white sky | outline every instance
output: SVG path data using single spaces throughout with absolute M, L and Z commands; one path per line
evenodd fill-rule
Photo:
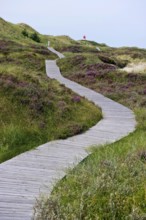
M 146 48 L 146 0 L 40 0 L 0 0 L 0 16 L 4 19 L 13 23 L 27 23 L 38 31 L 43 34 L 56 35 L 68 35 L 75 39 L 81 39 L 83 35 L 86 35 L 87 39 L 96 41 L 100 43 L 105 43 L 111 46 L 135 46 L 142 47 Z

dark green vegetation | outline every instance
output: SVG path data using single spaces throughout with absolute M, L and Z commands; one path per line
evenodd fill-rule
M 96 123 L 101 117 L 101 113 L 99 109 L 91 103 L 87 102 L 85 99 L 80 97 L 55 81 L 56 80 L 51 80 L 46 76 L 45 69 L 45 59 L 56 59 L 57 56 L 48 51 L 44 44 L 47 44 L 47 36 L 44 36 L 37 33 L 42 43 L 38 43 L 21 33 L 25 29 L 29 36 L 36 31 L 24 24 L 16 25 L 7 22 L 0 18 L 0 31 L 1 29 L 0 38 L 0 163 L 20 153 L 38 146 L 39 145 L 54 139 L 63 138 L 77 134 L 84 131 Z
M 21 33 L 22 33 L 24 37 L 27 37 L 39 43 L 41 42 L 40 38 L 36 32 L 35 32 L 30 35 L 29 34 L 26 30 L 25 28 Z
M 135 112 L 138 123 L 136 131 L 127 137 L 113 144 L 98 148 L 94 147 L 90 149 L 93 153 L 73 170 L 69 170 L 66 177 L 56 185 L 50 198 L 44 197 L 37 203 L 38 219 L 45 220 L 49 219 L 58 220 L 90 220 L 112 220 L 142 220 L 146 219 L 146 71 L 134 73 L 128 73 L 120 69 L 126 65 L 132 63 L 146 62 L 146 50 L 135 48 L 104 48 L 104 50 L 93 52 L 89 51 L 76 53 L 68 53 L 66 58 L 58 61 L 60 67 L 63 75 L 81 84 L 105 95 L 110 98 L 127 106 Z M 69 47 L 68 51 L 72 51 Z

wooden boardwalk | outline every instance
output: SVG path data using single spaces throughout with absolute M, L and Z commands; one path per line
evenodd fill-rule
M 62 178 L 65 174 L 65 169 L 70 166 L 74 166 L 87 156 L 86 147 L 93 145 L 99 145 L 107 143 L 111 143 L 116 141 L 127 135 L 135 129 L 136 122 L 133 112 L 127 108 L 91 90 L 84 87 L 61 76 L 59 69 L 56 64 L 56 61 L 46 61 L 46 69 L 48 77 L 58 80 L 58 81 L 82 96 L 86 97 L 89 100 L 93 101 L 94 103 L 102 108 L 104 118 L 96 125 L 83 134 L 72 137 L 65 140 L 59 140 L 50 142 L 40 146 L 33 150 L 22 154 L 12 159 L 0 164 L 0 220 L 28 220 L 32 219 L 35 200 L 39 195 L 39 193 L 44 192 L 50 193 L 52 189 L 54 180 Z M 49 48 L 61 58 L 64 56 L 51 48 Z

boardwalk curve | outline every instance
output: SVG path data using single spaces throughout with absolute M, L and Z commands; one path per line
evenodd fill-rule
M 75 165 L 88 155 L 85 148 L 91 145 L 99 145 L 107 143 L 111 143 L 116 141 L 127 135 L 134 130 L 136 124 L 134 115 L 132 111 L 122 105 L 115 102 L 107 98 L 102 95 L 80 85 L 67 79 L 62 76 L 56 63 L 56 61 L 50 61 L 46 61 L 46 70 L 48 77 L 58 80 L 58 81 L 82 96 L 85 96 L 86 98 L 102 108 L 104 118 L 100 122 L 83 134 L 72 137 L 65 140 L 59 140 L 50 142 L 40 146 L 33 150 L 24 153 L 5 162 L 0 165 L 0 220 L 31 220 L 33 213 L 33 207 L 36 199 L 40 192 L 45 192 L 50 193 L 52 189 L 54 179 L 62 178 L 65 174 L 64 170 L 69 166 Z M 62 54 L 49 47 L 48 49 L 57 54 L 61 58 L 65 57 Z

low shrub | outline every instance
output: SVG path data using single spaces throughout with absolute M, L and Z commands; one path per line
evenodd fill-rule
M 26 37 L 29 37 L 29 34 L 25 28 L 22 32 L 22 35 Z
M 35 32 L 31 34 L 30 37 L 31 39 L 39 43 L 41 42 L 40 38 L 36 32 Z

